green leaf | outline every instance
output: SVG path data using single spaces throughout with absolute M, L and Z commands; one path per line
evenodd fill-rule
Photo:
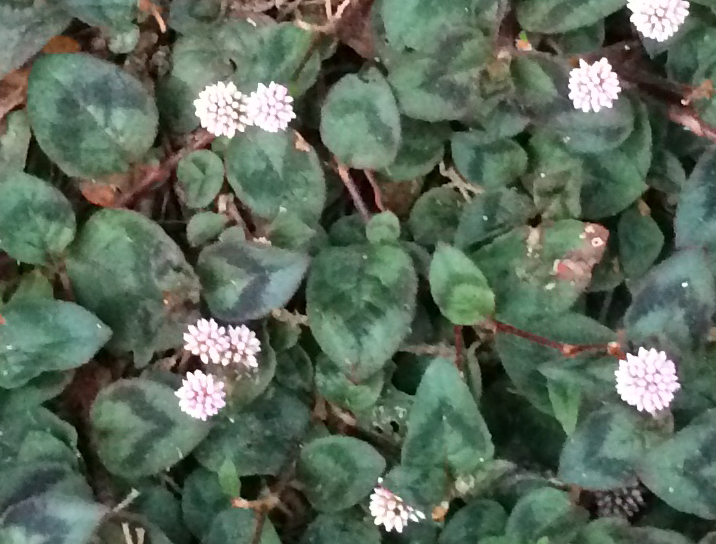
M 189 208 L 202 208 L 208 206 L 216 197 L 221 189 L 224 179 L 224 168 L 221 158 L 210 150 L 197 150 L 183 157 L 176 168 L 177 184 L 181 198 Z
M 542 225 L 534 229 L 530 227 L 521 227 L 499 237 L 488 245 L 469 255 L 484 274 L 495 294 L 498 318 L 508 322 L 524 323 L 533 317 L 560 313 L 570 308 L 590 283 L 593 267 L 602 259 L 609 232 L 601 225 L 570 220 L 564 220 Z
M 585 173 L 581 194 L 582 218 L 595 219 L 617 214 L 638 198 L 646 189 L 645 179 L 649 170 L 652 154 L 652 132 L 646 107 L 643 103 L 639 103 L 635 111 L 634 129 L 630 136 L 616 149 L 600 155 L 587 155 L 583 157 Z
M 254 541 L 254 533 L 257 526 L 255 513 L 248 509 L 240 509 L 235 508 L 219 513 L 214 520 L 209 531 L 201 543 L 205 544 L 249 543 Z M 256 544 L 282 544 L 270 520 L 266 519 L 262 525 L 260 538 Z
M 198 300 L 199 290 L 198 280 L 177 244 L 155 223 L 138 213 L 124 210 L 104 209 L 93 215 L 81 230 L 69 252 L 67 267 L 77 301 L 94 313 L 112 328 L 114 334 L 109 345 L 111 349 L 122 352 L 133 352 L 137 363 L 145 365 L 155 351 L 181 346 L 181 336 L 191 311 Z
M 16 172 L 7 177 L 0 185 L 0 248 L 16 260 L 33 264 L 49 264 L 61 254 L 74 237 L 75 231 L 75 216 L 71 205 L 61 192 L 43 180 L 20 172 Z
M 385 381 L 385 372 L 381 370 L 361 382 L 357 382 L 345 374 L 342 368 L 326 356 L 322 354 L 317 357 L 315 364 L 315 381 L 316 387 L 322 396 L 327 400 L 354 413 L 368 409 L 376 403 L 383 389 Z
M 663 349 L 672 350 L 677 353 L 690 350 L 701 344 L 710 326 L 711 317 L 716 309 L 716 290 L 713 277 L 708 266 L 707 258 L 703 251 L 696 249 L 680 250 L 652 269 L 639 284 L 638 288 L 633 294 L 633 300 L 624 317 L 624 322 L 629 339 L 639 345 L 656 341 Z
M 336 512 L 350 507 L 356 504 L 368 495 L 385 469 L 386 463 L 384 458 L 369 444 L 355 438 L 346 436 L 330 436 L 328 437 L 315 439 L 302 449 L 297 466 L 297 477 L 304 487 L 305 493 L 312 505 L 321 512 Z
M 400 235 L 400 225 L 398 217 L 390 211 L 386 211 L 375 215 L 371 218 L 366 227 L 366 237 L 371 244 L 378 245 L 382 243 L 388 244 L 398 242 Z
M 4 544 L 21 544 L 51 542 L 55 544 L 89 544 L 97 528 L 109 512 L 107 508 L 101 505 L 72 497 L 48 494 L 35 497 L 19 503 L 9 508 L 0 519 L 0 541 Z
M 252 49 L 252 57 L 241 63 L 237 63 L 238 68 L 234 78 L 241 90 L 246 92 L 255 90 L 258 84 L 273 81 L 288 86 L 294 98 L 302 94 L 315 84 L 320 69 L 321 61 L 319 48 L 314 47 L 314 34 L 310 31 L 299 27 L 292 22 L 288 21 L 278 24 L 258 25 L 258 40 Z
M 69 13 L 91 26 L 109 27 L 116 30 L 121 30 L 131 26 L 139 13 L 139 4 L 134 0 L 60 0 L 60 2 Z
M 548 381 L 547 386 L 552 411 L 567 435 L 571 435 L 575 430 L 579 416 L 582 399 L 582 390 L 578 385 L 571 383 L 565 383 L 554 381 Z
M 519 0 L 517 7 L 517 17 L 520 24 L 525 30 L 549 34 L 564 32 L 596 23 L 607 16 L 622 8 L 625 4 L 625 0 L 542 0 L 535 2 L 528 0 Z
M 300 544 L 381 544 L 381 534 L 375 524 L 364 519 L 354 509 L 340 512 L 327 514 L 320 514 L 308 527 L 302 537 Z
M 307 312 L 311 331 L 321 348 L 351 379 L 363 380 L 376 373 L 397 350 L 409 331 L 416 303 L 417 279 L 411 258 L 400 247 L 371 245 L 324 249 L 315 259 L 309 275 L 307 289 Z
M 194 536 L 201 539 L 209 529 L 214 518 L 220 512 L 231 507 L 230 497 L 224 494 L 218 479 L 217 474 L 199 466 L 185 480 L 182 492 L 182 501 L 181 505 L 184 523 Z
M 664 245 L 664 236 L 655 220 L 649 215 L 644 215 L 634 206 L 621 215 L 618 226 L 618 234 L 620 261 L 627 277 L 632 280 L 640 278 L 650 269 L 658 257 Z
M 25 299 L 6 305 L 2 311 L 5 323 L 0 328 L 0 387 L 11 388 L 22 386 L 30 380 L 44 372 L 56 370 L 66 370 L 78 367 L 88 362 L 109 339 L 111 335 L 109 328 L 92 314 L 83 308 L 73 303 L 48 299 L 29 300 Z
M 49 5 L 30 1 L 22 1 L 17 3 L 17 8 L 13 8 L 13 3 L 0 5 L 0 79 L 13 70 L 21 66 L 44 46 L 50 38 L 63 32 L 72 19 L 61 7 L 54 3 Z
M 483 542 L 484 537 L 503 535 L 508 517 L 504 508 L 498 503 L 491 500 L 479 499 L 470 502 L 456 513 L 447 523 L 439 538 L 439 544 L 463 544 L 467 542 Z
M 400 117 L 395 98 L 385 79 L 377 68 L 370 68 L 366 72 L 358 74 L 348 74 L 332 87 L 322 107 L 320 128 L 322 140 L 331 152 L 342 162 L 353 168 L 366 169 L 381 169 L 391 164 L 397 156 L 401 137 L 401 128 Z
M 696 418 L 688 425 L 668 440 L 648 452 L 639 470 L 639 476 L 646 486 L 661 499 L 677 510 L 712 520 L 716 518 L 716 471 L 713 463 L 716 458 L 716 410 L 708 410 Z
M 633 485 L 636 475 L 637 464 L 642 460 L 646 450 L 643 422 L 635 410 L 619 406 L 607 406 L 592 413 L 579 424 L 575 433 L 566 440 L 559 464 L 559 478 L 565 482 L 589 489 L 606 490 Z
M 326 191 L 324 173 L 319 159 L 314 149 L 304 142 L 296 132 L 290 131 L 272 133 L 251 129 L 247 134 L 232 139 L 227 151 L 226 160 L 227 178 L 232 188 L 242 202 L 255 214 L 266 219 L 274 219 L 282 209 L 289 209 L 307 221 L 315 222 L 322 212 L 326 198 Z
M 431 189 L 422 194 L 413 207 L 408 221 L 408 225 L 415 241 L 424 246 L 433 246 L 441 242 L 449 243 L 453 240 L 464 201 L 460 194 L 452 188 L 443 186 Z
M 219 236 L 229 224 L 229 219 L 225 215 L 212 212 L 200 212 L 192 217 L 187 225 L 187 233 L 186 231 L 187 240 L 192 247 L 199 247 L 213 240 Z
M 677 247 L 685 248 L 692 247 L 703 247 L 707 250 L 711 270 L 716 271 L 716 259 L 713 255 L 714 241 L 716 234 L 716 191 L 714 187 L 713 180 L 716 173 L 716 150 L 711 149 L 703 153 L 680 193 L 674 225 Z
M 28 90 L 28 108 L 34 135 L 43 151 L 68 175 L 90 178 L 128 171 L 132 164 L 141 160 L 152 145 L 157 132 L 158 112 L 153 100 L 140 82 L 119 67 L 85 53 L 45 55 L 33 63 Z
M 241 322 L 266 316 L 274 309 L 284 306 L 296 292 L 308 267 L 308 256 L 303 253 L 286 250 L 251 242 L 243 242 L 227 239 L 209 246 L 202 251 L 197 262 L 197 268 L 204 290 L 203 294 L 213 315 L 219 319 L 231 322 Z
M 392 163 L 383 169 L 382 173 L 392 181 L 407 181 L 427 174 L 433 170 L 443 158 L 446 140 L 450 137 L 450 126 L 446 123 L 429 123 L 401 116 L 401 140 L 397 154 Z
M 457 120 L 467 115 L 475 98 L 475 88 L 481 69 L 488 60 L 491 48 L 488 41 L 481 33 L 472 31 L 444 37 L 436 42 L 425 42 L 431 45 L 429 51 L 418 51 L 402 54 L 390 68 L 388 80 L 393 89 L 398 100 L 401 112 L 412 118 L 427 121 Z
M 309 410 L 295 395 L 282 388 L 273 387 L 246 408 L 230 406 L 225 409 L 230 416 L 218 421 L 207 438 L 197 450 L 195 455 L 201 464 L 214 472 L 218 472 L 227 459 L 235 465 L 238 476 L 260 475 L 277 475 L 304 435 L 309 424 Z
M 31 137 L 29 118 L 25 109 L 10 112 L 6 117 L 6 126 L 4 134 L 0 134 L 0 183 L 9 175 L 14 171 L 20 171 L 24 170 Z
M 486 19 L 491 17 L 491 12 L 495 4 L 494 0 L 458 0 L 451 2 L 444 2 L 437 0 L 384 0 L 380 7 L 387 39 L 393 49 L 400 50 L 405 49 L 422 50 L 450 34 L 487 23 Z
M 490 433 L 467 386 L 453 363 L 445 359 L 435 359 L 426 370 L 415 395 L 415 402 L 410 412 L 407 434 L 402 452 L 402 464 L 409 467 L 439 467 L 443 470 L 449 469 L 453 474 L 467 474 L 477 469 L 480 465 L 493 456 L 494 450 Z
M 489 240 L 498 235 L 503 234 L 515 227 L 525 224 L 530 217 L 535 213 L 534 207 L 528 197 L 514 189 L 500 188 L 492 190 L 487 190 L 475 196 L 462 209 L 454 238 L 455 245 L 461 249 L 468 249 L 476 245 Z
M 100 458 L 105 467 L 113 474 L 126 478 L 135 478 L 154 475 L 167 470 L 184 458 L 202 441 L 209 431 L 211 424 L 191 417 L 181 411 L 174 390 L 167 385 L 141 378 L 120 380 L 101 390 L 95 400 L 90 414 L 93 437 Z
M 580 507 L 572 504 L 568 493 L 551 488 L 540 488 L 532 491 L 523 496 L 514 507 L 507 522 L 506 535 L 518 539 L 523 542 L 534 542 L 546 537 L 549 544 L 569 544 L 589 518 L 588 513 Z
M 442 314 L 455 324 L 470 326 L 482 321 L 492 315 L 495 309 L 494 295 L 491 290 L 486 278 L 474 262 L 458 249 L 445 244 L 439 244 L 431 262 L 429 278 L 431 293 Z
M 174 493 L 160 484 L 140 488 L 140 495 L 129 505 L 129 510 L 136 512 L 149 522 L 153 524 L 171 538 L 171 544 L 189 544 L 191 536 L 183 522 L 180 503 Z
M 0 489 L 0 513 L 4 512 L 9 507 L 31 498 L 45 495 L 61 495 L 65 497 L 90 501 L 93 497 L 92 490 L 87 483 L 85 477 L 78 472 L 77 467 L 68 465 L 66 461 L 42 461 L 16 462 L 3 469 L 3 485 Z M 72 453 L 75 458 L 79 455 L 76 451 Z M 46 438 L 47 434 L 40 437 Z
M 458 171 L 466 180 L 480 187 L 488 189 L 497 189 L 512 184 L 526 172 L 528 159 L 526 152 L 515 141 L 508 139 L 497 140 L 493 142 L 483 143 L 471 132 L 460 132 L 454 134 L 451 141 L 452 156 Z

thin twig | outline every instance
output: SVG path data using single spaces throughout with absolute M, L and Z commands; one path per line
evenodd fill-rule
M 447 358 L 451 358 L 455 356 L 455 349 L 451 346 L 444 344 L 431 345 L 427 344 L 422 344 L 420 345 L 411 345 L 401 346 L 399 349 L 400 352 L 411 353 L 415 355 L 426 355 L 437 356 Z
M 455 350 L 455 365 L 459 371 L 463 371 L 463 347 L 462 326 L 454 326 Z
M 195 136 L 192 142 L 169 157 L 158 167 L 151 169 L 138 184 L 136 188 L 120 198 L 114 207 L 122 208 L 131 206 L 136 200 L 140 196 L 148 190 L 155 189 L 165 182 L 176 168 L 180 161 L 192 152 L 205 147 L 213 141 L 215 136 L 204 130 L 200 130 Z
M 336 159 L 337 172 L 347 189 L 355 206 L 358 210 L 361 216 L 366 223 L 370 220 L 371 215 L 354 182 L 350 175 L 348 167 L 342 164 Z
M 383 203 L 382 197 L 382 193 L 379 185 L 372 171 L 370 170 L 364 170 L 365 175 L 369 182 L 373 190 L 374 196 L 374 201 L 377 209 L 381 212 L 385 212 L 386 209 Z
M 621 358 L 625 357 L 617 341 L 607 344 L 586 344 L 578 345 L 555 341 L 546 338 L 493 319 L 489 323 L 495 331 L 514 335 L 537 344 L 557 350 L 566 357 L 574 357 L 587 351 L 604 351 L 615 357 Z
M 690 107 L 678 106 L 670 106 L 668 111 L 669 119 L 674 122 L 683 126 L 696 135 L 707 139 L 716 143 L 716 128 L 700 119 L 694 110 Z

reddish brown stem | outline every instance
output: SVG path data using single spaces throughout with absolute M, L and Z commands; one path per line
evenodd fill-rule
M 209 145 L 216 137 L 203 129 L 196 133 L 192 142 L 164 160 L 160 166 L 152 169 L 140 180 L 135 189 L 122 196 L 114 206 L 120 208 L 131 207 L 137 199 L 141 195 L 150 190 L 155 189 L 165 182 L 170 176 L 182 159 L 195 150 L 201 149 Z
M 365 175 L 369 182 L 372 188 L 374 196 L 374 201 L 377 209 L 381 212 L 385 212 L 386 210 L 382 200 L 382 193 L 379 185 L 372 171 L 370 170 L 364 170 Z
M 454 329 L 455 351 L 455 365 L 459 371 L 463 371 L 463 347 L 462 326 L 455 326 Z
M 520 329 L 508 324 L 497 321 L 493 319 L 491 323 L 495 331 L 514 335 L 538 344 L 558 350 L 561 354 L 567 357 L 573 357 L 587 351 L 595 351 L 602 350 L 613 356 L 624 359 L 624 355 L 617 342 L 606 344 L 585 344 L 577 345 L 555 341 L 543 337 Z
M 336 159 L 337 172 L 347 189 L 355 206 L 366 223 L 370 220 L 371 214 L 368 209 L 359 192 L 358 189 L 350 175 L 348 167 L 342 164 Z

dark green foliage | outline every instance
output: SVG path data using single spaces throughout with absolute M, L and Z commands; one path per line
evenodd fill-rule
M 661 41 L 647 37 L 634 0 L 0 0 L 0 544 L 716 544 L 716 460 L 716 127 L 716 0 L 693 0 L 674 34 Z M 621 86 L 613 103 L 585 113 L 575 102 L 575 68 L 606 59 Z M 673 363 L 678 383 L 673 399 L 661 390 L 672 363 L 654 369 L 635 358 L 653 348 Z M 207 107 L 198 94 L 219 82 L 237 88 Z M 211 119 L 197 117 L 205 107 L 228 123 L 222 137 Z M 254 116 L 256 106 L 268 117 L 282 110 L 286 128 Z M 291 99 L 253 99 L 283 86 Z M 629 519 L 604 516 L 627 511 L 623 497 L 636 497 Z M 670 402 L 653 414 L 646 395 Z M 675 0 L 650 16 L 656 19 L 678 5 Z

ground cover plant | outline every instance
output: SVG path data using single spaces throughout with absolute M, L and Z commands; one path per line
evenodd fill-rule
M 711 82 L 716 65 L 716 3 L 712 0 L 51 0 L 0 0 L 0 544 L 380 544 L 710 544 L 716 542 L 716 256 L 716 100 Z

